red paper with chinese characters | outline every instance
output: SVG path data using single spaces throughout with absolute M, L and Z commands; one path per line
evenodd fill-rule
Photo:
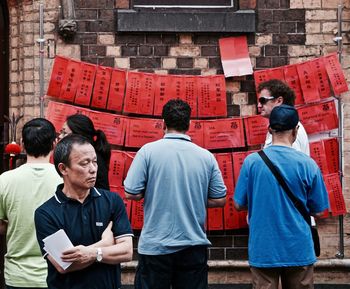
M 112 144 L 122 146 L 124 142 L 125 133 L 127 125 L 127 120 L 125 117 L 113 114 L 101 112 L 94 111 L 90 110 L 89 112 L 89 116 L 94 123 L 95 129 L 99 129 L 103 131 L 106 135 L 108 141 Z
M 113 150 L 111 152 L 111 156 L 109 168 L 109 173 L 108 175 L 110 186 L 116 186 L 114 187 L 122 186 L 123 184 L 124 171 L 126 158 L 125 154 L 123 151 Z
M 123 103 L 124 99 L 124 94 L 126 83 L 126 72 L 122 70 L 117 69 L 113 69 L 112 71 L 110 85 L 108 98 L 107 107 L 108 110 L 112 110 L 117 112 L 121 112 L 122 110 Z
M 156 83 L 156 79 L 155 74 L 138 72 L 128 72 L 124 107 L 123 112 L 126 113 L 131 113 L 147 115 L 152 115 L 153 113 L 154 98 Z
M 328 139 L 324 139 L 323 142 L 326 156 L 328 169 L 329 173 L 338 173 L 339 171 L 339 147 L 337 138 L 332 138 Z
M 234 179 L 235 183 L 237 183 L 241 167 L 242 167 L 244 160 L 247 156 L 250 153 L 246 152 L 234 152 L 233 154 L 232 152 L 233 165 Z
M 131 223 L 132 229 L 141 230 L 143 226 L 143 219 L 144 215 L 143 210 L 143 200 L 139 201 L 132 201 L 132 210 Z
M 233 196 L 234 190 L 234 186 L 233 179 L 234 181 L 233 171 L 233 167 L 232 154 L 230 153 L 216 153 L 215 156 L 219 166 L 219 168 L 222 174 L 223 179 L 227 189 L 227 196 Z
M 315 77 L 317 85 L 320 95 L 321 98 L 326 99 L 324 98 L 329 98 L 331 95 L 331 91 L 328 79 L 328 77 L 323 58 L 316 58 L 316 59 L 309 61 L 313 71 L 315 72 Z
M 211 230 L 222 230 L 224 229 L 223 222 L 223 209 L 221 208 L 208 208 L 207 213 L 208 211 L 208 229 Z
M 64 76 L 62 84 L 59 98 L 66 101 L 73 102 L 74 100 L 78 85 L 81 73 L 81 62 L 79 61 L 73 60 L 69 60 L 69 62 L 67 66 L 66 72 Z
M 305 103 L 311 103 L 320 101 L 320 96 L 318 87 L 317 82 L 315 76 L 316 76 L 316 72 L 310 62 L 309 61 L 303 63 L 297 64 L 297 70 L 302 90 Z
M 238 211 L 236 210 L 234 206 L 234 202 L 232 198 L 232 196 L 228 197 L 227 196 L 226 203 L 224 209 L 224 229 L 227 230 L 237 229 L 240 227 L 239 220 L 240 220 Z
M 171 76 L 165 75 L 155 75 L 156 79 L 155 80 L 155 93 L 154 106 L 154 110 L 153 115 L 157 116 L 161 116 L 163 107 L 167 102 L 169 100 L 172 98 L 171 87 L 170 82 L 171 84 Z
M 294 90 L 296 97 L 295 101 L 295 105 L 300 105 L 305 103 L 302 95 L 302 91 L 300 82 L 299 77 L 297 71 L 297 67 L 294 63 L 294 65 L 288 65 L 283 67 L 284 69 L 284 75 L 286 83 L 290 86 L 291 89 Z
M 337 174 L 332 174 L 324 175 L 324 179 L 328 193 L 330 204 L 330 208 L 333 216 L 342 215 L 346 214 L 346 209 L 344 197 L 342 191 L 339 175 L 336 173 Z
M 270 79 L 268 74 L 267 70 L 256 70 L 258 71 L 254 71 L 254 78 L 255 82 L 256 92 L 258 92 L 258 88 L 259 84 L 266 81 Z
M 170 81 L 170 88 L 171 98 L 175 98 L 185 99 L 185 91 L 184 80 L 184 76 L 176 75 L 168 75 L 169 79 L 170 77 L 169 83 Z
M 129 118 L 129 122 L 126 135 L 125 147 L 134 147 L 138 148 L 143 146 L 144 144 L 155 141 L 161 139 L 164 135 L 163 125 L 163 121 L 157 119 L 135 118 Z
M 136 152 L 125 152 L 125 156 L 126 158 L 125 162 L 124 175 L 124 179 L 126 178 L 127 174 L 128 171 L 136 154 Z
M 95 108 L 99 108 L 104 109 L 106 108 L 108 93 L 109 93 L 109 89 L 111 77 L 112 68 L 108 67 L 98 66 L 97 68 L 95 82 L 92 99 L 91 106 Z
M 284 75 L 284 71 L 283 67 L 280 67 L 276 68 L 268 69 L 267 72 L 270 80 L 271 79 L 276 79 L 280 80 L 284 82 L 285 80 Z
M 197 117 L 198 114 L 197 109 L 197 97 L 198 93 L 197 84 L 197 78 L 199 77 L 184 76 L 183 82 L 184 84 L 184 96 L 183 100 L 185 101 L 190 105 L 191 109 L 191 117 Z
M 61 130 L 63 125 L 66 121 L 67 117 L 74 114 L 79 113 L 87 114 L 87 109 L 85 109 L 70 105 L 67 104 L 50 101 L 49 100 L 48 105 L 46 112 L 46 119 L 50 121 L 54 126 L 57 133 Z
M 244 135 L 243 122 L 241 118 L 233 118 L 229 119 L 221 119 L 210 121 L 204 121 L 204 147 L 208 149 L 231 148 L 244 147 L 245 145 Z
M 328 166 L 326 158 L 326 154 L 324 148 L 323 142 L 321 139 L 320 141 L 312 142 L 309 144 L 310 150 L 310 157 L 316 162 L 320 169 L 322 173 L 323 174 L 327 174 L 329 173 Z
M 338 119 L 335 107 L 334 101 L 330 101 L 311 105 L 303 106 L 297 109 L 298 111 L 300 120 L 304 127 L 307 133 L 310 134 L 318 133 L 323 131 L 327 131 L 338 128 Z
M 81 65 L 81 75 L 78 81 L 77 90 L 74 102 L 75 104 L 89 106 L 90 104 L 91 97 L 95 78 L 96 70 L 97 69 L 96 65 L 82 62 Z
M 198 117 L 214 117 L 227 116 L 227 105 L 226 92 L 225 79 L 223 75 L 217 75 L 215 76 L 203 76 L 197 77 L 198 93 Z
M 247 41 L 247 37 L 245 35 L 241 36 L 223 38 L 219 39 L 219 45 L 222 63 L 223 68 L 225 76 L 226 77 L 236 76 L 249 75 L 253 73 L 251 61 L 249 57 L 248 45 Z
M 246 228 L 248 227 L 247 220 L 247 215 L 248 215 L 247 211 L 240 211 L 239 213 L 238 211 L 239 217 L 239 228 Z
M 59 98 L 60 96 L 61 88 L 66 71 L 69 60 L 69 59 L 63 57 L 57 56 L 56 55 L 54 62 L 51 74 L 50 81 L 48 86 L 47 95 L 53 97 Z
M 110 191 L 119 195 L 122 199 L 124 203 L 126 212 L 129 220 L 130 220 L 131 216 L 131 207 L 132 201 L 125 198 L 125 194 L 124 187 L 122 186 L 110 186 Z
M 187 132 L 187 136 L 188 134 L 191 138 L 191 141 L 196 144 L 202 147 L 204 147 L 204 127 L 202 121 L 192 120 L 191 120 L 189 129 Z
M 261 115 L 255 115 L 257 116 L 253 116 L 245 118 L 244 117 L 245 133 L 246 137 L 248 146 L 260 144 L 262 144 L 265 142 L 267 131 L 268 131 L 269 121 L 268 119 L 260 116 Z
M 323 58 L 327 72 L 329 78 L 334 92 L 336 96 L 339 96 L 340 94 L 349 91 L 348 86 L 344 75 L 336 53 L 332 53 L 324 57 Z

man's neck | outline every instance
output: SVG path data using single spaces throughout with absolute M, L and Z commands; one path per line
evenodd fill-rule
M 272 145 L 277 145 L 281 146 L 292 147 L 293 142 L 289 134 L 272 134 Z
M 76 188 L 72 186 L 65 183 L 63 188 L 62 191 L 68 198 L 76 200 L 80 202 L 81 203 L 83 203 L 85 199 L 86 199 L 90 192 L 90 189 L 88 189 Z
M 48 156 L 42 156 L 36 157 L 29 155 L 27 155 L 27 163 L 49 163 L 50 159 L 50 154 L 46 155 Z
M 174 129 L 170 129 L 166 128 L 165 130 L 165 134 L 173 133 L 176 134 L 186 134 L 186 131 L 179 131 Z

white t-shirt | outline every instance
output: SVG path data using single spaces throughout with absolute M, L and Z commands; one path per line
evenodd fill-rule
M 295 141 L 292 146 L 295 149 L 304 153 L 309 156 L 310 156 L 310 154 L 309 143 L 307 134 L 302 124 L 300 122 L 298 123 L 299 127 L 297 137 Z M 272 136 L 268 131 L 265 142 L 264 147 L 265 148 L 271 145 L 272 145 Z

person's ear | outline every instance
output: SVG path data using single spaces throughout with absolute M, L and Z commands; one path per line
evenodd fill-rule
M 60 172 L 62 175 L 63 176 L 67 175 L 67 166 L 65 164 L 61 163 L 59 163 L 58 166 L 58 168 Z
M 268 127 L 268 131 L 271 135 L 273 131 L 270 126 Z
M 282 96 L 280 96 L 276 98 L 276 104 L 280 105 L 284 103 L 283 102 L 284 100 Z

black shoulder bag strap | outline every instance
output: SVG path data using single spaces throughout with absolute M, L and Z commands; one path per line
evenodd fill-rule
M 309 226 L 311 227 L 311 221 L 310 216 L 306 209 L 303 205 L 293 194 L 282 176 L 278 170 L 267 156 L 263 150 L 262 150 L 258 152 L 258 153 L 265 163 L 269 168 L 287 195 L 291 200 L 292 202 Z

